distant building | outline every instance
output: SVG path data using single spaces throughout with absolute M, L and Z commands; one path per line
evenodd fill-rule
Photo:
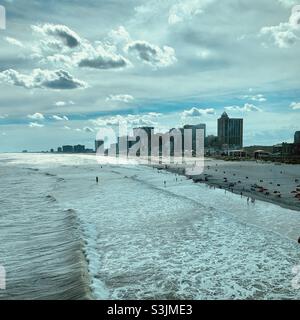
M 74 150 L 73 146 L 69 145 L 66 145 L 62 147 L 63 152 L 66 153 L 73 153 L 74 151 Z
M 54 149 L 51 149 L 50 152 L 53 153 L 54 153 Z
M 134 128 L 133 131 L 133 135 L 136 137 L 140 136 L 138 134 L 139 130 L 142 130 L 147 134 L 148 138 L 148 156 L 151 156 L 151 135 L 153 130 L 154 132 L 154 127 L 148 127 L 144 126 L 146 127 L 142 127 Z M 139 140 L 138 138 L 137 141 Z
M 62 148 L 60 147 L 58 147 L 57 150 L 58 153 L 61 153 L 62 152 Z
M 265 150 L 255 150 L 254 153 L 254 158 L 256 159 L 260 159 L 265 157 L 269 157 L 271 154 L 271 153 Z
M 104 140 L 95 140 L 95 152 L 97 152 L 98 148 L 100 148 L 103 144 L 104 146 Z
M 218 120 L 218 136 L 220 143 L 223 148 L 235 149 L 239 149 L 243 147 L 243 119 L 233 118 L 229 118 L 228 114 L 225 111 L 220 118 Z
M 206 136 L 206 124 L 199 124 L 197 125 L 185 125 L 183 128 L 183 130 L 187 129 L 191 129 L 192 131 L 192 153 L 195 157 L 196 154 L 197 144 L 196 138 L 197 140 L 197 130 L 203 130 L 204 132 L 204 140 Z
M 300 144 L 300 131 L 296 131 L 298 132 L 295 132 L 294 137 L 294 144 Z
M 85 146 L 83 145 L 75 145 L 73 149 L 74 149 L 74 153 L 84 153 L 85 151 Z

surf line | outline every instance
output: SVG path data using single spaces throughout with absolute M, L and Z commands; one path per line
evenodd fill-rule
M 139 316 L 142 309 L 142 307 L 128 307 L 118 306 L 115 303 L 113 307 L 108 307 L 107 314 L 110 315 L 131 315 L 137 318 Z

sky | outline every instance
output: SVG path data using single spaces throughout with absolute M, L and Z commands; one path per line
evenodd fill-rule
M 0 0 L 0 5 L 6 10 L 6 29 L 0 28 L 0 152 L 36 151 L 47 150 L 66 144 L 84 144 L 91 148 L 98 131 L 103 127 L 126 121 L 130 127 L 150 125 L 162 130 L 189 124 L 207 123 L 207 134 L 217 134 L 217 120 L 225 110 L 231 117 L 244 118 L 244 145 L 270 145 L 285 141 L 292 143 L 294 132 L 300 129 L 300 2 L 292 0 L 224 0 L 123 0 Z

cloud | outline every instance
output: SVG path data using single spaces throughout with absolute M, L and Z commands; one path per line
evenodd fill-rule
M 61 116 L 53 115 L 52 118 L 53 119 L 57 121 L 68 121 L 69 120 L 67 116 Z
M 33 25 L 32 28 L 35 32 L 39 33 L 45 36 L 52 36 L 57 38 L 63 42 L 63 44 L 70 48 L 74 48 L 80 45 L 82 41 L 79 35 L 75 32 L 66 26 L 65 25 L 45 24 L 43 25 Z
M 296 4 L 297 4 L 298 1 L 296 0 L 278 0 L 279 3 L 286 7 L 290 7 Z
M 120 55 L 115 53 L 112 48 L 108 50 L 101 45 L 99 45 L 95 48 L 91 45 L 86 45 L 84 49 L 73 56 L 74 59 L 77 66 L 98 69 L 115 69 L 124 68 L 131 65 L 131 64 L 127 59 Z
M 89 127 L 85 127 L 83 130 L 87 133 L 91 133 L 95 131 L 93 129 Z
M 31 128 L 38 127 L 36 128 L 44 127 L 44 125 L 42 124 L 40 124 L 36 122 L 30 122 L 29 125 L 29 127 L 33 127 Z
M 39 113 L 35 113 L 31 115 L 27 115 L 28 118 L 36 120 L 43 120 L 45 119 L 43 114 Z
M 175 50 L 168 46 L 164 46 L 161 48 L 146 41 L 139 40 L 137 41 L 131 41 L 125 48 L 124 50 L 137 56 L 139 60 L 143 61 L 145 63 L 155 67 L 165 67 L 169 66 L 173 64 L 177 61 L 175 54 Z
M 106 99 L 106 101 L 115 101 L 128 103 L 134 100 L 134 97 L 130 95 L 126 94 L 122 94 L 118 95 L 109 95 Z
M 73 89 L 84 88 L 88 85 L 86 83 L 75 78 L 68 72 L 63 70 L 49 71 L 51 70 L 34 69 L 31 74 L 27 75 L 11 69 L 0 72 L 0 82 L 5 82 L 16 86 L 20 86 L 29 89 L 37 88 L 44 89 L 64 90 Z
M 124 45 L 130 42 L 131 41 L 131 37 L 129 33 L 125 28 L 124 26 L 120 26 L 116 29 L 112 30 L 108 33 L 108 37 L 109 41 L 117 45 L 122 44 L 120 45 Z
M 133 115 L 129 114 L 124 116 L 118 115 L 111 117 L 102 117 L 95 119 L 89 121 L 95 125 L 101 127 L 109 126 L 110 127 L 118 126 L 120 123 L 128 125 L 130 127 L 151 126 L 156 126 L 157 122 L 155 121 L 159 114 L 155 113 L 149 113 L 147 114 L 137 115 Z
M 6 119 L 8 116 L 8 114 L 2 114 L 1 116 L 0 114 L 0 119 Z
M 263 102 L 267 101 L 267 100 L 263 94 L 259 94 L 255 95 L 247 95 L 243 96 L 243 99 L 247 99 L 258 102 Z
M 215 110 L 213 108 L 201 109 L 194 107 L 188 110 L 184 110 L 182 114 L 182 117 L 200 117 L 204 115 L 211 115 L 215 114 Z
M 181 0 L 176 3 L 177 4 L 172 5 L 169 11 L 168 24 L 173 25 L 182 22 L 185 20 L 190 19 L 194 16 L 203 13 L 205 8 L 209 5 L 215 1 L 216 0 Z
M 4 39 L 10 44 L 23 48 L 24 48 L 24 46 L 22 42 L 14 38 L 10 37 L 5 37 Z
M 296 6 L 296 7 L 292 9 L 292 12 L 288 22 L 280 23 L 279 25 L 263 27 L 260 31 L 260 36 L 269 36 L 279 48 L 288 48 L 294 44 L 295 42 L 299 40 L 300 22 L 300 6 Z
M 71 100 L 67 101 L 57 101 L 55 104 L 55 106 L 61 107 L 63 106 L 72 105 L 76 104 Z
M 225 110 L 229 111 L 246 112 L 261 112 L 262 110 L 256 106 L 252 104 L 246 103 L 243 107 L 237 106 L 231 106 L 225 107 Z
M 300 102 L 295 102 L 291 103 L 290 107 L 294 110 L 300 110 Z
M 32 29 L 44 37 L 37 45 L 33 46 L 33 53 L 32 57 L 40 59 L 40 62 L 45 64 L 50 63 L 57 65 L 64 65 L 68 67 L 83 67 L 97 69 L 114 69 L 123 68 L 131 65 L 128 60 L 117 52 L 116 46 L 98 41 L 94 43 L 89 42 L 87 39 L 82 38 L 74 31 L 64 25 L 45 24 L 38 26 L 32 26 Z M 115 41 L 126 33 L 126 30 L 121 28 L 110 33 L 110 40 Z

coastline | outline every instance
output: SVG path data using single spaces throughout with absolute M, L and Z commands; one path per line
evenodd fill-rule
M 278 179 L 278 174 L 275 173 L 276 177 L 275 179 L 277 183 L 267 186 L 270 188 L 278 190 L 282 193 L 281 189 L 286 188 L 284 197 L 274 196 L 274 192 L 267 195 L 252 189 L 250 184 L 259 183 L 258 177 L 251 174 L 256 171 L 255 169 L 266 166 L 272 166 L 272 170 L 276 169 L 281 172 L 281 169 L 286 169 L 286 166 L 297 166 L 295 165 L 276 166 L 275 164 L 270 164 L 251 162 L 245 162 L 250 163 L 254 170 L 247 170 L 247 166 L 244 168 L 235 169 L 241 164 L 238 162 L 228 162 L 221 160 L 205 159 L 205 164 L 204 171 L 201 175 L 193 176 L 187 175 L 184 168 L 171 165 L 150 165 L 153 167 L 160 170 L 165 170 L 172 173 L 180 175 L 193 180 L 196 184 L 201 183 L 214 188 L 219 189 L 239 195 L 242 193 L 242 197 L 267 202 L 281 207 L 299 212 L 300 210 L 300 200 L 294 199 L 292 194 L 290 193 L 300 182 L 300 165 L 299 168 L 299 172 L 294 178 L 299 178 L 299 183 L 293 182 L 293 179 L 289 179 L 288 184 L 287 182 L 284 173 Z M 272 174 L 266 170 L 264 172 L 264 177 L 267 176 L 267 180 L 272 180 Z M 224 178 L 220 172 L 226 172 L 225 176 L 230 176 L 230 181 L 224 183 Z M 232 188 L 228 187 L 230 182 L 236 182 L 235 186 Z M 237 185 L 237 181 L 242 182 Z

